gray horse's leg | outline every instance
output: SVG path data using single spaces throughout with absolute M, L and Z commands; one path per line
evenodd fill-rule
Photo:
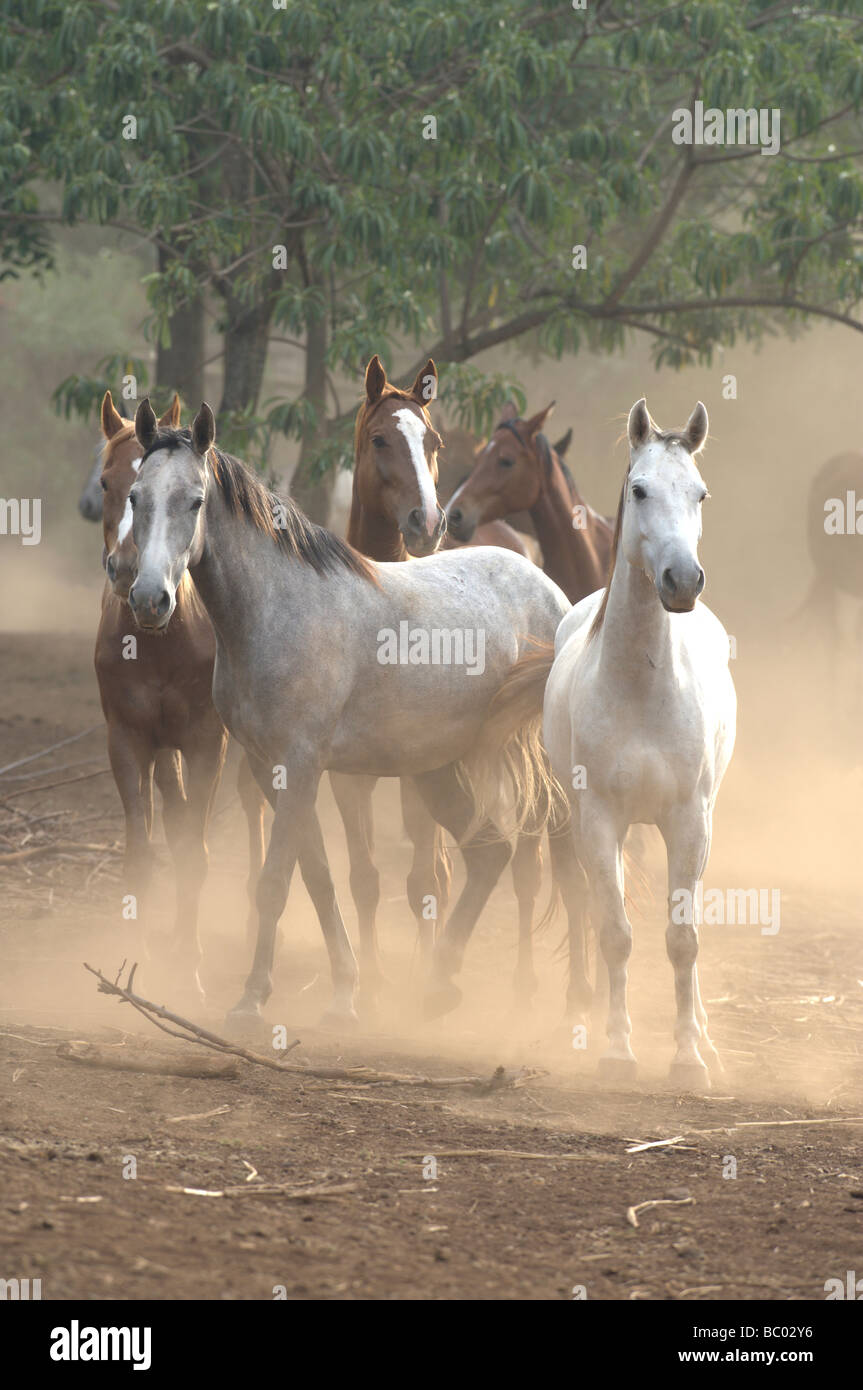
M 374 828 L 372 794 L 377 781 L 375 777 L 330 773 L 330 780 L 334 796 L 345 829 L 350 865 L 350 888 L 357 912 L 360 946 L 361 977 L 364 995 L 373 1003 L 385 979 L 381 968 L 376 929 L 376 916 L 380 895 L 380 874 L 374 862 Z
M 501 841 L 491 823 L 486 823 L 468 843 L 460 845 L 467 873 L 466 882 L 445 929 L 435 946 L 432 958 L 432 971 L 426 992 L 424 1008 L 427 1017 L 434 1017 L 452 1010 L 460 1001 L 462 994 L 451 978 L 460 968 L 466 946 L 481 911 L 511 856 L 511 846 L 505 841 Z M 459 841 L 468 829 L 473 813 L 472 801 L 460 783 L 454 763 L 440 769 L 416 776 L 416 785 L 434 818 Z
M 252 967 L 242 997 L 231 1011 L 230 1018 L 260 1017 L 261 1008 L 272 992 L 272 968 L 277 927 L 285 905 L 293 871 L 298 859 L 302 860 L 302 871 L 320 919 L 333 970 L 334 998 L 333 1012 L 346 1019 L 353 1017 L 353 997 L 357 981 L 356 963 L 337 903 L 315 808 L 319 774 L 294 767 L 286 778 L 291 790 L 277 793 L 274 819 L 265 861 L 257 885 L 258 930 Z M 266 786 L 266 768 L 252 760 L 252 769 L 263 790 Z
M 265 859 L 266 847 L 264 828 L 264 814 L 266 801 L 252 771 L 248 757 L 244 754 L 240 759 L 237 775 L 237 790 L 247 821 L 249 856 L 249 867 L 247 883 L 248 911 L 246 931 L 247 945 L 253 946 L 257 928 L 256 889 L 259 876 Z
M 430 813 L 413 778 L 402 778 L 400 782 L 402 810 L 405 828 L 414 846 L 414 858 L 407 882 L 408 900 L 416 919 L 422 961 L 428 967 L 436 937 L 442 930 L 446 919 L 451 881 L 451 864 L 440 827 Z

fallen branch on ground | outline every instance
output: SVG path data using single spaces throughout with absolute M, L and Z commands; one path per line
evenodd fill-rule
M 639 1228 L 638 1213 L 664 1205 L 690 1205 L 694 1204 L 695 1199 L 691 1197 L 686 1198 L 649 1200 L 628 1208 L 626 1215 L 627 1222 L 635 1228 Z
M 58 1057 L 92 1067 L 117 1071 L 178 1076 L 189 1078 L 234 1078 L 240 1073 L 235 1063 L 208 1063 L 204 1061 L 188 1061 L 154 1060 L 126 1055 L 105 1053 L 96 1046 L 86 1041 L 62 1041 L 55 1050 Z
M 364 1065 L 348 1068 L 328 1067 L 313 1067 L 279 1061 L 234 1043 L 134 993 L 132 988 L 137 964 L 131 966 L 125 987 L 118 983 L 125 967 L 125 960 L 115 980 L 111 981 L 100 971 L 84 963 L 84 968 L 98 979 L 98 991 L 117 997 L 120 1001 L 129 1003 L 160 1030 L 183 1041 L 200 1044 L 219 1052 L 233 1055 L 276 1071 L 302 1077 L 364 1085 L 399 1085 L 434 1088 L 463 1088 L 482 1095 L 487 1095 L 504 1088 L 521 1087 L 546 1074 L 539 1069 L 523 1068 L 514 1072 L 498 1066 L 490 1077 L 457 1077 L 437 1078 L 419 1075 L 377 1071 Z M 301 1044 L 297 1038 L 285 1050 L 290 1051 Z

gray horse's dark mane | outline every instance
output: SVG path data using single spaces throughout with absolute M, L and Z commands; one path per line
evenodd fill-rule
M 310 520 L 290 497 L 283 498 L 268 490 L 249 467 L 238 458 L 212 446 L 207 457 L 209 468 L 229 511 L 244 518 L 281 548 L 286 554 L 307 564 L 321 575 L 346 570 L 377 584 L 376 572 L 371 562 L 342 539 Z M 160 429 L 143 456 L 142 463 L 157 450 L 175 451 L 180 448 L 192 448 L 191 430 L 185 429 Z

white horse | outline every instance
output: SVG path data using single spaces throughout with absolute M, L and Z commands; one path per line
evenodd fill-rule
M 608 1047 L 599 1065 L 602 1074 L 627 1080 L 636 1074 L 626 993 L 632 934 L 624 903 L 623 844 L 628 828 L 635 823 L 657 824 L 667 847 L 669 916 L 665 943 L 675 973 L 677 1050 L 670 1070 L 672 1081 L 688 1088 L 710 1085 L 702 1051 L 713 1066 L 721 1065 L 709 1034 L 697 976 L 699 884 L 708 859 L 715 799 L 733 750 L 737 701 L 728 665 L 729 639 L 719 620 L 698 600 L 705 578 L 696 553 L 701 533 L 701 504 L 708 493 L 694 459 L 708 436 L 707 411 L 699 401 L 682 433 L 659 431 L 642 398 L 632 407 L 628 422 L 630 462 L 619 505 L 609 586 L 583 600 L 560 622 L 544 705 L 544 739 L 555 775 L 568 790 L 576 852 L 588 879 L 594 920 L 609 976 Z

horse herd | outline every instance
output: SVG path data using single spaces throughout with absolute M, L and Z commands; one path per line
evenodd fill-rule
M 677 1014 L 672 1079 L 702 1089 L 716 1058 L 698 986 L 698 886 L 708 857 L 714 804 L 733 746 L 736 708 L 725 631 L 699 598 L 705 579 L 697 555 L 705 488 L 696 461 L 707 437 L 707 413 L 699 402 L 682 431 L 661 431 L 640 399 L 628 414 L 629 463 L 613 523 L 588 506 L 543 430 L 550 408 L 524 420 L 509 408 L 444 510 L 437 498 L 439 436 L 428 411 L 438 374 L 430 360 L 409 391 L 394 386 L 374 356 L 356 419 L 352 502 L 346 541 L 310 521 L 290 498 L 277 498 L 244 463 L 217 448 L 214 414 L 205 403 L 184 430 L 177 399 L 160 420 L 145 399 L 129 423 L 106 393 L 101 412 L 105 589 L 95 659 L 113 772 L 127 823 L 124 891 L 134 898 L 136 932 L 146 923 L 152 856 L 153 780 L 161 792 L 166 835 L 177 873 L 176 976 L 199 990 L 199 900 L 207 866 L 206 831 L 230 733 L 243 748 L 238 783 L 249 831 L 249 933 L 255 948 L 245 990 L 228 1017 L 237 1028 L 258 1017 L 269 996 L 277 929 L 297 863 L 315 908 L 330 959 L 333 992 L 328 1021 L 341 1027 L 356 1020 L 357 987 L 372 1005 L 382 982 L 375 923 L 379 897 L 371 793 L 378 777 L 400 777 L 404 823 L 414 847 L 407 888 L 424 962 L 424 1010 L 430 1018 L 454 1009 L 461 997 L 456 980 L 474 925 L 505 867 L 510 861 L 520 921 L 515 990 L 523 1003 L 535 990 L 532 931 L 541 870 L 541 836 L 547 832 L 552 876 L 568 920 L 567 1022 L 582 1026 L 592 1002 L 586 947 L 589 924 L 597 934 L 609 981 L 608 1043 L 599 1070 L 625 1080 L 636 1072 L 626 994 L 632 934 L 624 902 L 624 841 L 633 823 L 657 824 L 667 846 L 669 911 L 666 942 L 674 973 Z M 320 778 L 327 772 L 345 826 L 359 933 L 359 966 L 339 910 L 316 806 Z M 545 568 L 533 564 L 504 518 L 529 511 Z M 457 844 L 464 859 L 464 887 L 450 911 L 451 869 L 444 834 Z M 266 802 L 274 812 L 267 846 L 263 827 Z

